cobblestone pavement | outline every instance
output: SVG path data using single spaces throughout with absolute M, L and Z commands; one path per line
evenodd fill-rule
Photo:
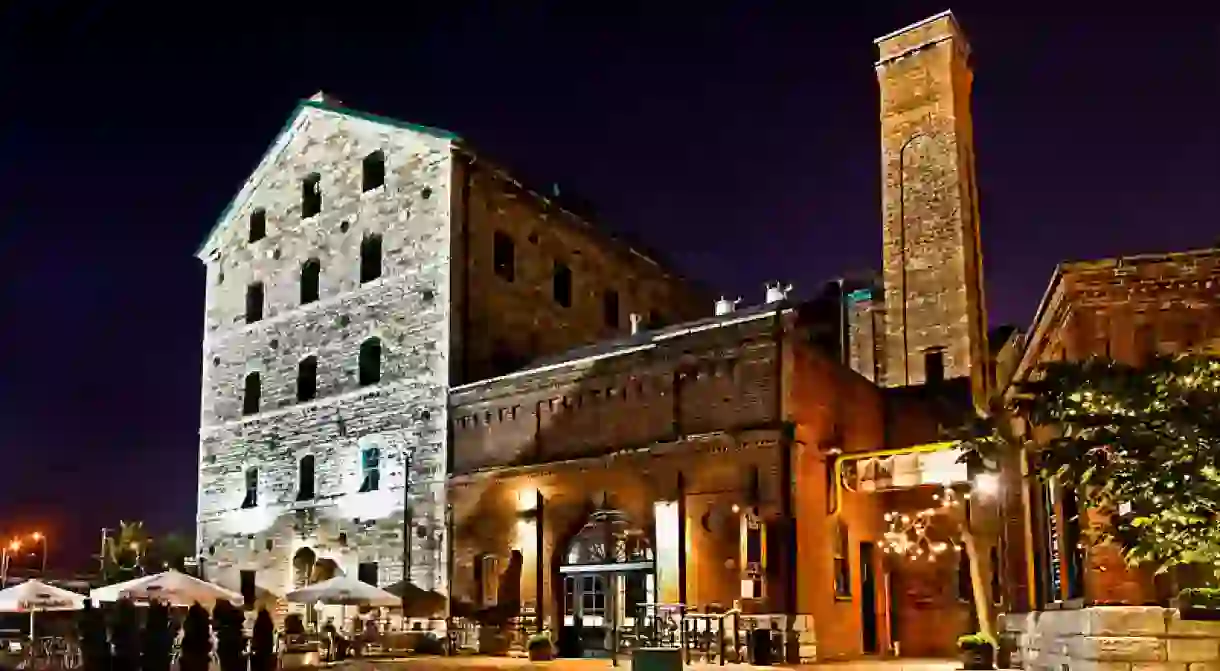
M 534 669 L 552 671 L 610 671 L 614 668 L 630 670 L 630 661 L 623 659 L 616 668 L 606 659 L 562 659 L 549 662 L 531 662 L 522 658 L 477 656 L 444 658 L 418 658 L 370 662 L 363 660 L 357 660 L 344 664 L 346 671 L 422 671 L 436 669 L 453 669 L 457 671 L 530 671 Z M 758 667 L 741 664 L 728 664 L 723 666 L 701 663 L 688 664 L 685 669 L 692 671 L 748 671 L 777 668 L 813 671 L 955 671 L 961 668 L 961 663 L 953 660 L 863 660 L 847 662 L 828 662 L 809 665 L 774 667 Z

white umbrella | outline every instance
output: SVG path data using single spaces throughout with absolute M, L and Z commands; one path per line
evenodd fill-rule
M 38 611 L 70 611 L 82 609 L 86 598 L 80 594 L 32 579 L 0 591 L 0 612 L 28 612 L 30 616 L 30 638 L 34 639 L 34 613 Z
M 401 604 L 400 598 L 386 591 L 345 575 L 341 575 L 291 592 L 285 597 L 288 602 L 312 604 L 370 606 L 379 607 L 394 607 Z
M 213 605 L 216 601 L 224 599 L 236 604 L 242 603 L 243 597 L 238 593 L 172 569 L 158 574 L 95 590 L 91 594 L 91 598 L 100 601 L 111 601 L 125 598 L 138 601 L 157 600 L 163 601 L 175 606 L 187 606 L 197 603 L 207 606 Z

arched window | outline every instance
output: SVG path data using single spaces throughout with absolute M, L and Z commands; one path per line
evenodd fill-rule
M 316 397 L 317 383 L 317 360 L 315 356 L 309 356 L 300 361 L 298 367 L 297 392 L 297 401 L 307 401 L 312 400 Z
M 380 235 L 372 234 L 365 237 L 361 244 L 360 282 L 364 283 L 372 281 L 380 277 L 382 270 L 382 239 Z
M 244 382 L 243 411 L 244 416 L 258 413 L 260 408 L 261 386 L 261 380 L 259 372 L 251 372 L 246 375 Z
M 383 152 L 379 150 L 371 153 L 363 159 L 363 178 L 362 191 L 369 191 L 383 185 L 385 178 L 385 160 Z
M 258 471 L 257 467 L 250 467 L 246 469 L 244 476 L 244 484 L 245 492 L 241 508 L 246 509 L 258 506 Z
M 584 526 L 569 542 L 563 564 L 568 566 L 622 564 L 650 563 L 654 558 L 647 534 L 643 529 L 633 526 L 621 511 L 604 509 L 592 513 Z
M 380 475 L 380 452 L 378 447 L 367 447 L 362 452 L 361 461 L 362 481 L 359 492 L 367 492 L 379 490 Z
M 257 208 L 250 214 L 248 242 L 252 243 L 256 242 L 265 237 L 266 220 L 266 211 L 262 208 Z
M 359 355 L 359 385 L 364 386 L 378 383 L 381 378 L 381 342 L 378 338 L 374 337 L 364 341 L 361 345 Z
M 302 305 L 317 301 L 319 297 L 319 290 L 320 272 L 321 268 L 319 259 L 311 258 L 304 263 L 301 270 L 300 291 L 300 301 Z
M 306 218 L 314 216 L 320 212 L 322 205 L 322 195 L 320 187 L 320 175 L 317 173 L 311 173 L 302 181 L 302 217 Z
M 298 493 L 296 497 L 298 501 L 312 500 L 315 496 L 315 457 L 312 455 L 305 455 L 299 460 L 298 467 Z
M 257 282 L 248 284 L 246 298 L 246 323 L 249 324 L 257 322 L 261 320 L 263 316 L 264 298 L 264 288 L 262 282 Z

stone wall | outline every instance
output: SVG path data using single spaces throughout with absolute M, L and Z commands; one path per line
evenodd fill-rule
M 1061 610 L 1006 615 L 1003 619 L 1005 631 L 1016 641 L 1017 653 L 1010 666 L 1031 671 L 1091 670 L 1122 671 L 1215 671 L 1220 669 L 1220 622 L 1182 620 L 1178 610 L 1158 607 L 1099 606 L 1073 610 Z
M 406 487 L 409 476 L 415 513 L 411 570 L 416 583 L 445 593 L 444 513 L 445 417 L 449 371 L 451 265 L 450 204 L 451 153 L 448 139 L 307 105 L 260 165 L 201 253 L 207 265 L 198 527 L 198 542 L 209 578 L 236 589 L 240 570 L 254 570 L 257 586 L 280 596 L 295 586 L 290 557 L 303 546 L 354 574 L 360 562 L 378 562 L 379 582 L 387 584 L 403 578 Z M 357 371 L 361 343 L 373 336 L 381 340 L 380 382 L 361 387 Z M 361 243 L 371 234 L 382 235 L 381 277 L 360 283 Z M 298 365 L 307 355 L 317 358 L 317 398 L 297 401 Z M 385 153 L 385 184 L 366 191 L 362 186 L 363 158 L 377 149 Z M 311 257 L 321 263 L 318 300 L 301 304 L 301 267 Z M 380 452 L 380 483 L 375 491 L 362 492 L 362 451 L 373 446 Z M 315 172 L 320 176 L 321 212 L 302 218 L 302 179 Z M 263 282 L 265 297 L 262 320 L 246 324 L 246 291 L 251 282 Z M 298 465 L 307 454 L 315 460 L 315 496 L 301 501 Z M 251 371 L 260 374 L 259 411 L 243 414 L 244 380 Z M 243 509 L 246 470 L 257 469 L 257 504 Z M 265 237 L 251 241 L 250 218 L 256 207 L 266 212 Z
M 974 377 L 976 397 L 985 389 L 983 379 L 987 350 L 970 103 L 971 75 L 967 60 L 969 47 L 951 15 L 946 13 L 878 40 L 881 57 L 876 69 L 881 91 L 881 131 L 883 186 L 883 258 L 887 351 L 885 367 L 888 386 L 922 384 L 925 379 L 925 351 L 942 347 L 947 378 Z

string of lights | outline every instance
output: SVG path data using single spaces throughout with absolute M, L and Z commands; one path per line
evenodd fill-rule
M 925 560 L 933 561 L 938 556 L 949 550 L 958 551 L 962 548 L 957 541 L 952 539 L 939 540 L 935 535 L 934 522 L 936 518 L 960 507 L 971 496 L 968 492 L 960 495 L 950 488 L 945 488 L 942 492 L 932 495 L 936 505 L 911 514 L 892 511 L 885 513 L 884 519 L 889 528 L 883 535 L 881 545 L 884 553 L 915 560 Z

